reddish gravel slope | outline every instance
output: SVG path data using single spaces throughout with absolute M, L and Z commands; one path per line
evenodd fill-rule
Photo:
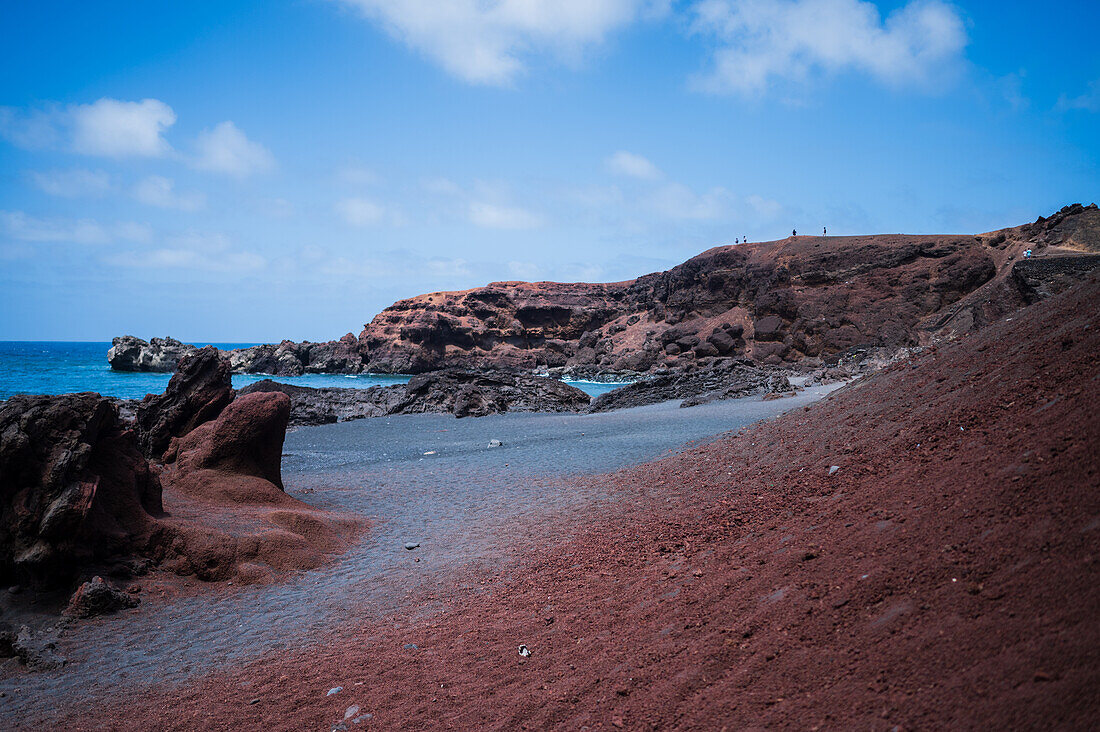
M 851 729 L 1090 728 L 1100 713 L 1100 282 L 1095 278 L 1067 293 L 1016 313 L 1016 317 L 837 393 L 822 403 L 691 451 L 603 478 L 622 490 L 621 512 L 594 518 L 552 547 L 533 548 L 502 578 L 486 577 L 488 592 L 451 591 L 447 613 L 426 613 L 413 597 L 406 613 L 382 622 L 350 619 L 325 646 L 271 656 L 232 673 L 211 675 L 186 688 L 119 702 L 113 711 L 122 726 L 236 729 L 330 729 L 352 704 L 360 707 L 347 728 L 514 728 L 739 729 L 771 727 Z M 73 727 L 94 726 L 95 721 L 74 712 Z M 524 660 L 516 652 L 521 642 L 534 653 Z

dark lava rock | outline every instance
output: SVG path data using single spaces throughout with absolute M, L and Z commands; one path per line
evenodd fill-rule
M 407 383 L 405 397 L 392 412 L 405 414 L 438 412 L 453 413 L 456 417 L 477 416 L 513 411 L 526 412 L 572 412 L 582 410 L 589 405 L 590 397 L 582 391 L 555 379 L 510 372 L 449 369 L 417 375 Z
M 435 413 L 452 413 L 457 417 L 480 416 L 511 411 L 530 412 L 572 412 L 586 409 L 590 400 L 587 394 L 556 379 L 510 372 L 449 369 L 415 376 L 407 385 L 377 386 L 366 389 L 328 388 L 319 389 L 289 385 L 266 380 L 244 387 L 239 393 L 279 392 L 287 394 L 291 400 L 290 424 L 294 426 L 313 425 L 396 414 Z
M 307 342 L 296 343 L 287 339 L 278 344 L 266 344 L 227 352 L 233 373 L 268 374 L 278 376 L 293 376 L 309 373 L 331 373 L 352 374 L 361 373 L 364 369 L 358 341 L 354 334 L 348 333 L 339 340 L 319 343 Z
M 67 582 L 83 565 L 133 553 L 145 545 L 153 529 L 152 516 L 162 514 L 161 484 L 138 449 L 132 434 L 124 429 L 112 402 L 93 393 L 54 396 L 14 396 L 0 407 L 0 579 L 17 579 L 33 585 L 54 586 Z
M 282 489 L 281 470 L 282 449 L 291 409 L 291 399 L 281 392 L 258 392 L 239 397 L 226 407 L 216 419 L 203 424 L 176 440 L 165 454 L 165 462 L 176 462 L 178 472 L 189 473 L 204 470 L 261 478 Z
M 89 581 L 82 584 L 72 596 L 63 614 L 75 618 L 85 618 L 112 613 L 122 609 L 136 607 L 140 601 L 136 598 L 111 586 L 100 577 L 96 576 Z
M 147 395 L 136 410 L 135 427 L 141 449 L 150 459 L 159 460 L 173 437 L 182 437 L 198 426 L 215 418 L 233 399 L 229 362 L 213 347 L 208 346 L 181 360 L 163 395 Z
M 592 403 L 589 412 L 601 412 L 624 408 L 640 406 L 678 399 L 686 401 L 680 406 L 691 406 L 719 399 L 726 399 L 766 393 L 772 379 L 767 371 L 746 360 L 716 359 L 707 366 L 688 369 L 678 369 L 649 377 L 599 396 Z
M 0 622 L 0 657 L 17 657 L 31 670 L 37 671 L 58 669 L 66 665 L 66 659 L 59 655 L 56 650 L 57 631 L 54 629 L 34 631 L 29 625 L 22 625 L 17 632 L 10 626 Z
M 339 340 L 319 343 L 284 341 L 278 344 L 267 344 L 226 351 L 222 354 L 228 358 L 232 372 L 292 376 L 308 373 L 331 373 L 354 374 L 362 372 L 364 367 L 358 340 L 354 334 L 348 333 Z M 193 354 L 199 350 L 196 346 L 182 343 L 172 338 L 154 338 L 147 342 L 132 336 L 114 338 L 107 359 L 114 370 L 171 372 L 175 370 L 180 359 Z
M 198 350 L 195 346 L 182 343 L 174 338 L 152 338 L 149 342 L 127 335 L 113 339 L 107 357 L 112 369 L 120 371 L 141 372 L 171 372 L 175 370 L 180 359 Z
M 239 395 L 261 392 L 283 392 L 291 398 L 290 426 L 318 425 L 388 415 L 404 400 L 406 393 L 405 385 L 376 386 L 365 389 L 347 388 L 314 388 L 285 384 L 266 379 L 242 388 L 238 391 Z

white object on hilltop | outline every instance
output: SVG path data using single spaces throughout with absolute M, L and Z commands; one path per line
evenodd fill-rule
M 526 645 L 520 645 L 518 649 L 519 655 L 526 658 L 531 656 L 532 654 Z
M 832 465 L 829 469 L 828 471 L 828 475 L 831 476 L 838 472 L 840 468 L 841 467 L 837 465 Z

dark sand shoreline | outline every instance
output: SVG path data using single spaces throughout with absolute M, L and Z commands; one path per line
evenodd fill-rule
M 319 569 L 285 575 L 273 584 L 237 587 L 181 579 L 158 572 L 142 579 L 144 603 L 136 610 L 83 622 L 65 633 L 57 650 L 70 661 L 62 670 L 28 673 L 10 659 L 0 679 L 0 717 L 18 728 L 30 720 L 49 720 L 51 708 L 91 708 L 116 695 L 138 692 L 149 683 L 162 690 L 285 649 L 295 649 L 352 631 L 341 620 L 410 612 L 409 596 L 434 597 L 442 587 L 475 587 L 534 546 L 559 540 L 595 516 L 614 516 L 620 499 L 598 475 L 655 459 L 820 399 L 838 385 L 810 388 L 793 397 L 766 401 L 753 397 L 679 409 L 678 401 L 599 414 L 506 414 L 459 421 L 448 415 L 404 415 L 296 429 L 285 437 L 283 471 L 287 493 L 314 506 L 359 514 L 372 525 L 354 546 Z M 428 600 L 420 610 L 431 613 L 445 609 L 444 600 Z M 422 544 L 414 552 L 404 550 L 406 540 Z M 490 439 L 501 439 L 503 447 L 487 448 Z

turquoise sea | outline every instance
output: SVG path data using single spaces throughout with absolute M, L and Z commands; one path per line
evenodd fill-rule
M 111 344 L 107 342 L 46 342 L 0 341 L 0 401 L 18 393 L 37 394 L 56 394 L 90 391 L 121 398 L 140 398 L 149 393 L 162 393 L 170 378 L 170 374 L 117 372 L 110 369 L 106 356 Z M 361 374 L 357 375 L 311 374 L 295 377 L 274 377 L 276 381 L 310 387 L 367 388 L 371 386 L 404 383 L 411 377 L 404 375 Z M 609 391 L 622 385 L 584 382 L 569 382 L 593 396 Z M 235 388 L 271 377 L 260 374 L 236 374 L 232 377 Z M 214 345 L 222 349 L 239 348 L 258 344 L 244 343 L 219 343 Z

